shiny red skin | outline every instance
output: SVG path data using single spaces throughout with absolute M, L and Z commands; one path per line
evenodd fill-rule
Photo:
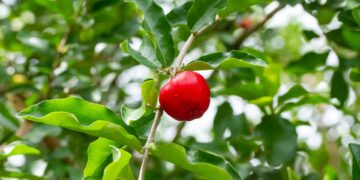
M 205 113 L 209 106 L 210 102 L 210 90 L 208 85 L 205 79 L 199 74 L 195 72 L 189 71 L 185 71 L 178 74 L 173 78 L 165 85 L 161 89 L 159 98 L 160 104 L 166 113 L 175 119 L 181 121 L 190 121 L 201 117 Z

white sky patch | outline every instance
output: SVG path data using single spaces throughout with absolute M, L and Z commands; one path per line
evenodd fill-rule
M 1 3 L 0 4 L 0 19 L 4 19 L 8 17 L 10 14 L 10 8 L 7 6 Z

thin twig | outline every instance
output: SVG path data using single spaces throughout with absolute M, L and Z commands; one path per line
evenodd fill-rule
M 190 48 L 196 37 L 205 32 L 216 24 L 220 22 L 220 17 L 216 16 L 215 22 L 211 24 L 202 28 L 198 31 L 197 32 L 193 32 L 189 37 L 181 49 L 179 54 L 177 58 L 175 60 L 172 66 L 171 71 L 171 75 L 173 78 L 182 66 L 184 58 L 186 54 Z
M 71 32 L 71 28 L 69 25 L 65 32 L 56 49 L 56 53 L 54 61 L 52 65 L 51 71 L 49 75 L 48 76 L 48 88 L 46 93 L 44 99 L 48 99 L 50 96 L 53 88 L 52 85 L 55 78 L 55 74 L 54 71 L 59 67 L 61 63 L 61 59 L 62 55 L 66 52 L 66 47 L 65 47 L 69 36 Z
M 152 125 L 149 136 L 146 143 L 144 147 L 144 154 L 140 170 L 139 175 L 139 176 L 138 180 L 143 180 L 145 176 L 146 169 L 146 165 L 148 160 L 149 154 L 149 147 L 151 144 L 153 142 L 156 130 L 159 124 L 163 113 L 163 109 L 161 107 L 157 112 Z
M 181 49 L 178 56 L 175 60 L 171 68 L 171 77 L 174 77 L 179 70 L 181 69 L 184 58 L 186 54 L 190 48 L 196 37 L 201 34 L 208 30 L 208 29 L 221 20 L 217 16 L 215 22 L 203 28 L 196 32 L 193 32 L 189 37 L 182 48 Z M 154 119 L 147 141 L 144 147 L 144 153 L 142 162 L 139 175 L 138 180 L 144 180 L 149 154 L 149 147 L 153 141 L 158 126 L 160 122 L 161 117 L 163 113 L 163 109 L 159 108 Z
M 176 131 L 176 133 L 172 141 L 172 142 L 176 142 L 181 136 L 181 133 L 184 128 L 186 124 L 185 122 L 180 122 L 182 123 L 178 124 Z
M 234 49 L 239 49 L 245 40 L 252 34 L 258 30 L 263 26 L 264 26 L 267 21 L 269 20 L 278 12 L 285 6 L 282 5 L 280 5 L 272 11 L 267 15 L 266 15 L 264 19 L 241 34 L 242 35 L 238 37 L 240 38 L 237 38 L 233 46 Z

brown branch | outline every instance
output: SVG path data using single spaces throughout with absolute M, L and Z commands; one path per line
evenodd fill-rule
M 211 24 L 202 28 L 198 31 L 197 32 L 193 32 L 189 37 L 181 49 L 179 54 L 177 58 L 175 60 L 171 68 L 171 72 L 170 73 L 173 78 L 180 69 L 181 69 L 183 62 L 184 58 L 186 54 L 190 48 L 193 42 L 195 41 L 196 37 L 205 32 L 212 27 L 220 22 L 220 17 L 216 16 L 215 22 Z
M 65 47 L 69 36 L 71 32 L 71 27 L 69 26 L 66 30 L 56 49 L 56 53 L 54 61 L 49 75 L 48 76 L 48 87 L 47 91 L 44 96 L 43 99 L 48 99 L 50 96 L 53 88 L 52 85 L 55 78 L 55 76 L 54 72 L 61 64 L 61 59 L 62 55 L 66 52 L 66 47 Z
M 151 144 L 153 142 L 156 131 L 161 119 L 163 113 L 163 109 L 161 107 L 157 112 L 152 125 L 149 136 L 144 147 L 144 154 L 141 166 L 138 180 L 143 180 L 145 176 L 146 169 L 146 165 L 148 160 L 149 154 L 149 147 Z
M 278 12 L 285 6 L 282 5 L 280 5 L 272 11 L 267 15 L 265 17 L 263 20 L 253 26 L 249 29 L 243 32 L 236 40 L 233 46 L 233 49 L 239 49 L 245 40 L 251 35 L 258 30 L 263 26 L 264 26 L 267 21 L 269 20 Z

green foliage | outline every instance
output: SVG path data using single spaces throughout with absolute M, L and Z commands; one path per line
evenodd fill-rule
M 83 179 L 130 180 L 138 178 L 147 138 L 152 138 L 149 132 L 156 113 L 160 107 L 158 101 L 160 88 L 169 80 L 175 59 L 180 60 L 185 52 L 185 58 L 178 70 L 199 71 L 206 78 L 211 90 L 211 105 L 208 111 L 201 119 L 179 124 L 167 115 L 162 117 L 150 149 L 145 179 L 194 180 L 207 179 L 259 179 L 270 180 L 356 179 L 360 179 L 360 147 L 355 143 L 359 140 L 360 75 L 360 3 L 356 0 L 195 0 L 128 0 L 124 1 L 108 0 L 37 0 L 33 1 L 0 1 L 0 178 L 19 179 Z M 244 29 L 241 24 L 245 19 L 251 22 L 251 29 Z M 275 10 L 280 10 L 281 16 L 277 16 Z
M 260 137 L 263 141 L 265 149 L 265 153 L 268 163 L 273 166 L 277 166 L 286 162 L 290 160 L 295 157 L 297 146 L 297 135 L 294 126 L 287 120 L 280 117 L 274 116 L 267 116 L 263 118 L 261 123 L 257 127 L 255 131 Z
M 172 63 L 174 56 L 174 45 L 173 40 L 171 34 L 171 26 L 163 12 L 160 6 L 157 5 L 154 1 L 150 0 L 135 0 L 138 6 L 144 14 L 143 27 L 148 33 L 152 41 L 150 42 L 143 42 L 143 46 L 150 46 L 151 43 L 152 42 L 154 44 L 156 49 L 156 55 L 159 62 L 164 66 L 168 66 Z M 152 54 L 146 54 L 150 56 Z
M 195 0 L 192 6 L 187 13 L 187 23 L 192 32 L 197 32 L 202 28 L 209 24 L 215 20 L 215 17 L 218 11 L 222 9 L 226 6 L 226 0 Z
M 360 154 L 360 146 L 357 144 L 352 144 L 354 143 L 350 144 L 349 145 L 350 151 L 353 157 L 352 166 L 352 171 L 353 179 L 357 179 L 360 178 L 360 156 L 359 158 Z
M 73 97 L 62 99 L 57 99 L 46 101 L 28 108 L 21 112 L 20 112 L 19 116 L 25 119 L 37 122 L 45 123 L 51 125 L 59 126 L 91 135 L 101 137 L 112 139 L 122 144 L 127 145 L 137 150 L 141 150 L 140 142 L 137 139 L 132 133 L 134 133 L 131 127 L 125 124 L 120 117 L 105 107 L 100 105 L 91 103 L 79 98 Z
M 111 154 L 112 154 L 112 146 L 117 145 L 119 144 L 115 142 L 114 141 L 103 138 L 98 138 L 98 139 L 90 144 L 89 145 L 87 152 L 88 158 L 86 166 L 84 170 L 84 178 L 87 179 L 87 178 L 92 179 L 90 178 L 98 179 L 102 177 L 105 166 L 109 163 Z
M 11 156 L 18 155 L 22 155 L 20 154 L 27 155 L 36 155 L 40 154 L 40 151 L 37 149 L 29 146 L 25 144 L 15 144 L 10 148 L 12 148 L 9 152 L 5 153 L 5 152 L 0 153 L 0 160 L 5 159 Z
M 257 57 L 250 52 L 244 51 L 232 51 L 228 53 L 221 53 L 223 52 L 215 53 L 211 54 L 200 57 L 198 61 L 196 61 L 192 62 L 185 67 L 186 70 L 207 70 L 216 69 L 227 70 L 233 68 L 259 68 L 266 67 L 267 65 L 266 61 Z
M 210 153 L 204 151 L 192 149 L 187 150 L 180 145 L 174 144 L 164 144 L 160 145 L 155 145 L 151 147 L 151 154 L 164 160 L 168 161 L 174 164 L 197 174 L 202 178 L 211 179 L 240 179 L 240 177 L 230 164 L 225 160 L 220 157 Z M 193 161 L 189 161 L 190 158 Z M 193 157 L 187 157 L 192 156 Z

